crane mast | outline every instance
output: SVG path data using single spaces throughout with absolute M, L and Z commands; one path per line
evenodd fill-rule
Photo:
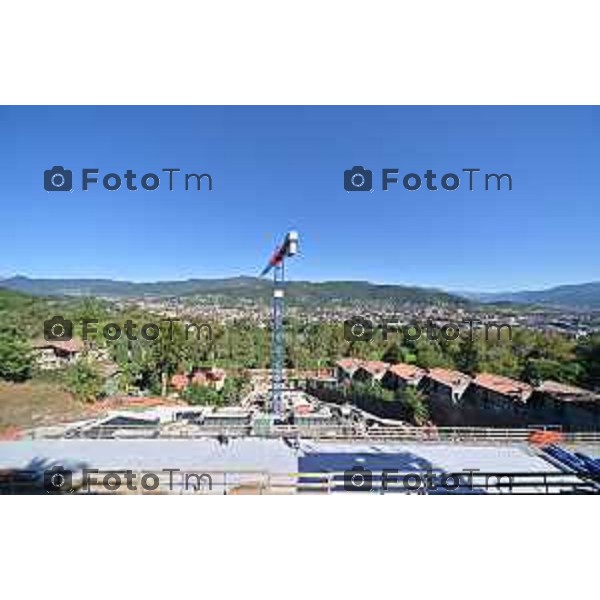
M 284 317 L 285 282 L 285 259 L 294 256 L 298 249 L 298 234 L 294 231 L 289 231 L 286 236 L 283 243 L 276 248 L 265 269 L 261 272 L 261 276 L 265 276 L 272 270 L 273 276 L 272 332 L 271 375 L 271 403 L 270 410 L 276 418 L 283 415 L 283 395 L 284 383 L 283 372 L 285 357 L 285 345 L 283 321 Z

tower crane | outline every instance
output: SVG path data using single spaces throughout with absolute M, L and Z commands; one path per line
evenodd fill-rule
M 271 411 L 276 418 L 282 416 L 283 410 L 283 370 L 285 355 L 285 345 L 283 325 L 285 274 L 285 259 L 297 255 L 298 247 L 298 233 L 290 230 L 286 235 L 282 244 L 276 248 L 267 265 L 260 274 L 261 278 L 273 271 L 274 284 L 273 293 L 272 317 L 273 321 L 272 328 L 272 360 L 271 364 L 272 382 Z

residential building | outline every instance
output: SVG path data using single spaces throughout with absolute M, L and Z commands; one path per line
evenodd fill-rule
M 458 371 L 442 368 L 433 368 L 428 370 L 426 375 L 422 378 L 420 388 L 426 395 L 428 399 L 431 416 L 434 422 L 439 425 L 462 425 L 462 420 L 460 407 L 462 398 L 472 380 L 470 376 Z
M 464 424 L 482 426 L 520 427 L 526 422 L 528 415 L 528 401 L 533 392 L 533 386 L 507 377 L 486 373 L 480 373 L 470 382 L 463 394 L 460 407 Z
M 355 372 L 363 363 L 360 359 L 350 358 L 342 358 L 335 363 L 335 376 L 339 384 L 343 385 L 347 385 L 351 382 Z
M 389 367 L 390 367 L 389 363 L 378 361 L 361 361 L 360 365 L 356 368 L 352 377 L 352 380 L 358 382 L 364 382 L 368 383 L 381 382 Z
M 181 373 L 173 375 L 170 380 L 170 384 L 177 392 L 181 392 L 191 384 L 203 386 L 209 386 L 219 391 L 223 388 L 224 382 L 226 378 L 226 370 L 218 368 L 211 367 L 209 368 L 200 368 L 193 372 L 191 376 Z
M 417 387 L 425 375 L 426 371 L 414 365 L 403 363 L 398 363 L 388 367 L 382 378 L 382 385 L 388 389 L 396 391 L 404 389 L 407 385 Z
M 530 424 L 551 425 L 559 425 L 564 429 L 598 429 L 600 425 L 600 394 L 581 388 L 572 385 L 546 380 L 536 387 L 530 401 Z
M 170 380 L 170 384 L 172 388 L 179 392 L 183 391 L 189 384 L 189 380 L 187 375 L 180 373 L 173 375 Z
M 62 368 L 71 364 L 80 358 L 84 349 L 84 345 L 82 341 L 78 339 L 72 339 L 70 340 L 57 340 L 53 341 L 45 340 L 41 340 L 34 342 L 33 346 L 38 367 L 42 370 L 52 370 Z

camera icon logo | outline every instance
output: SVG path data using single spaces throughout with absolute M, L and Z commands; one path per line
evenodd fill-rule
M 355 166 L 351 169 L 344 171 L 344 189 L 349 192 L 354 191 L 372 191 L 372 171 L 359 166 Z
M 49 192 L 60 191 L 72 191 L 72 171 L 59 166 L 55 166 L 51 169 L 44 171 L 44 189 Z
M 351 469 L 344 471 L 344 491 L 371 491 L 373 487 L 373 479 L 371 471 L 360 466 L 356 466 Z
M 68 341 L 72 339 L 73 335 L 73 325 L 72 321 L 65 319 L 61 315 L 55 316 L 48 320 L 44 321 L 44 338 L 48 341 Z
M 344 322 L 344 339 L 347 341 L 360 341 L 369 342 L 373 337 L 373 325 L 371 321 L 362 317 L 354 317 L 345 321 Z
M 58 465 L 44 471 L 43 484 L 45 491 L 50 494 L 71 493 L 73 492 L 72 478 L 72 471 L 61 466 Z

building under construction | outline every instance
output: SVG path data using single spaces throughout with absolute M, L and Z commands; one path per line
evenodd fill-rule
M 0 443 L 0 492 L 5 493 L 44 493 L 48 473 L 56 473 L 69 487 L 63 493 L 151 493 L 242 494 L 366 492 L 420 494 L 547 494 L 600 493 L 600 466 L 598 445 L 594 455 L 566 449 L 553 445 L 541 448 L 529 444 L 512 442 L 450 442 L 326 440 L 254 437 L 224 438 L 216 436 L 197 439 L 61 440 L 38 439 Z M 139 484 L 133 487 L 124 485 L 128 476 Z

